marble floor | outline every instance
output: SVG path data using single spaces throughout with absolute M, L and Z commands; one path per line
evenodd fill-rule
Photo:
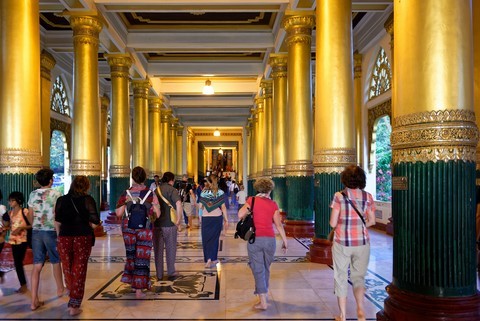
M 204 269 L 199 229 L 194 227 L 179 234 L 179 241 L 176 267 L 180 274 L 180 278 L 159 280 L 145 299 L 137 300 L 128 288 L 119 282 L 119 276 L 123 268 L 125 251 L 119 225 L 106 225 L 107 236 L 96 239 L 88 268 L 85 297 L 82 305 L 83 313 L 71 318 L 66 311 L 67 297 L 57 298 L 51 267 L 47 262 L 41 276 L 40 293 L 45 305 L 35 311 L 30 311 L 30 292 L 23 294 L 14 293 L 19 284 L 14 270 L 6 274 L 4 283 L 0 285 L 0 320 L 51 320 L 70 319 L 93 320 L 333 320 L 338 311 L 336 298 L 333 294 L 333 271 L 331 266 L 308 262 L 305 257 L 311 239 L 289 238 L 289 251 L 284 255 L 279 248 L 279 241 L 276 260 L 271 269 L 268 311 L 259 311 L 252 308 L 257 299 L 253 296 L 254 281 L 247 264 L 246 242 L 233 238 L 235 224 L 235 210 L 229 211 L 230 221 L 227 231 L 221 238 L 219 257 L 221 261 L 215 269 Z M 368 287 L 365 303 L 367 320 L 375 320 L 375 314 L 381 309 L 386 296 L 385 287 L 391 280 L 392 270 L 392 238 L 384 233 L 373 229 L 371 257 L 366 282 Z M 351 291 L 348 298 L 347 320 L 356 320 L 355 305 Z M 25 268 L 29 280 L 32 266 L 28 264 Z

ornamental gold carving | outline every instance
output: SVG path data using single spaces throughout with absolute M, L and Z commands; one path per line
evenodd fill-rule
M 314 172 L 314 168 L 312 162 L 310 161 L 306 161 L 298 160 L 300 161 L 296 161 L 289 163 L 287 163 L 285 168 L 286 170 L 286 176 L 313 176 Z
M 109 169 L 110 177 L 120 178 L 129 177 L 130 175 L 130 167 L 127 165 L 111 165 Z
M 323 149 L 316 151 L 313 157 L 313 162 L 315 170 L 315 173 L 339 173 L 343 171 L 345 167 L 349 165 L 356 164 L 356 153 L 354 148 L 333 148 L 329 149 Z
M 270 178 L 272 177 L 272 169 L 270 168 L 266 168 L 268 169 L 264 169 L 263 172 L 263 177 Z
M 274 177 L 285 177 L 286 175 L 286 170 L 285 165 L 281 165 L 277 166 L 273 166 L 271 176 Z
M 0 151 L 0 174 L 35 174 L 42 166 L 43 160 L 40 151 L 35 151 L 35 150 L 7 148 Z
M 101 165 L 99 162 L 88 160 L 72 160 L 71 164 L 70 165 L 70 173 L 73 175 L 98 176 L 100 176 L 101 172 Z
M 282 22 L 282 27 L 288 32 L 293 30 L 298 29 L 305 33 L 310 33 L 312 28 L 315 26 L 315 12 L 303 12 L 298 14 L 300 15 L 288 15 L 289 12 L 286 12 L 286 16 Z M 291 12 L 294 14 L 296 12 Z
M 87 34 L 97 34 L 97 38 L 102 28 L 102 25 L 100 21 L 96 18 L 92 16 L 71 16 L 70 20 L 70 24 L 75 33 L 76 32 L 81 33 L 79 32 L 84 32 Z
M 42 50 L 41 57 L 41 77 L 51 81 L 51 71 L 54 67 L 56 63 L 56 61 L 52 55 L 48 52 L 44 50 Z
M 305 44 L 306 46 L 310 46 L 311 44 L 311 36 L 301 35 L 296 35 L 294 36 L 289 36 L 287 40 L 287 46 L 290 47 L 291 45 L 298 44 Z
M 392 163 L 409 162 L 448 161 L 453 160 L 476 161 L 476 150 L 478 139 L 478 129 L 475 122 L 475 115 L 473 111 L 465 110 L 439 110 L 435 111 L 424 112 L 397 117 L 393 121 L 394 126 L 392 132 L 391 138 L 392 152 Z

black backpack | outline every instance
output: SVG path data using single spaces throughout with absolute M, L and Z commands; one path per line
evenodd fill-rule
M 133 229 L 145 229 L 147 226 L 147 220 L 149 216 L 149 212 L 151 205 L 150 203 L 145 204 L 145 201 L 151 192 L 149 189 L 142 200 L 139 196 L 136 201 L 132 196 L 129 190 L 126 190 L 127 194 L 131 200 L 127 202 L 126 211 L 128 219 L 128 228 Z
M 255 197 L 252 197 L 252 204 L 250 212 L 241 220 L 237 223 L 236 230 L 234 237 L 235 238 L 240 238 L 252 244 L 255 242 L 255 228 L 253 218 L 253 211 L 255 199 Z

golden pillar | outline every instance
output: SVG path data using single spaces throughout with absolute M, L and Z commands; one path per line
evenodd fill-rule
M 109 97 L 105 94 L 100 98 L 101 108 L 100 128 L 101 150 L 101 178 L 101 202 L 102 200 L 101 209 L 105 209 L 108 202 L 107 197 L 108 193 L 107 189 L 108 169 L 108 151 L 107 153 L 108 145 L 108 117 L 110 101 Z
M 0 65 L 0 119 L 2 126 L 0 126 L 0 185 L 5 198 L 13 191 L 22 191 L 27 198 L 33 188 L 34 174 L 42 167 L 41 140 L 40 83 L 40 42 L 39 19 L 39 2 L 33 0 L 27 1 L 5 0 L 0 2 L 0 47 L 2 54 L 2 61 Z
M 475 0 L 472 2 L 473 18 L 473 34 L 474 70 L 473 74 L 474 80 L 474 109 L 476 117 L 476 124 L 480 129 L 480 0 Z M 476 186 L 477 184 L 477 189 L 480 188 L 480 144 L 477 144 L 476 155 L 476 165 L 477 179 Z
M 187 173 L 189 177 L 193 177 L 197 175 L 198 174 L 194 172 L 194 156 L 193 158 L 194 153 L 193 151 L 194 137 L 193 133 L 189 130 L 187 130 Z M 204 168 L 202 168 L 202 173 L 204 170 Z
M 345 166 L 356 163 L 354 106 L 353 97 L 353 70 L 351 16 L 351 0 L 322 0 L 317 3 L 316 54 L 315 133 L 314 156 L 315 178 L 315 235 L 314 242 L 310 249 L 310 257 L 313 262 L 331 264 L 332 260 L 330 248 L 331 244 L 326 240 L 330 230 L 329 221 L 331 211 L 330 206 L 334 193 L 342 189 L 340 174 Z
M 173 112 L 169 109 L 161 109 L 161 133 L 162 137 L 161 142 L 161 163 L 162 173 L 168 172 L 173 172 L 173 166 L 170 162 L 169 155 L 170 149 L 169 151 L 170 125 L 170 119 Z
M 256 124 L 256 145 L 255 143 L 256 151 L 256 162 L 257 160 L 256 177 L 257 179 L 263 177 L 263 171 L 265 167 L 265 139 L 266 135 L 265 116 L 264 101 L 264 97 L 259 96 L 255 99 L 256 107 L 256 112 L 258 121 Z
M 102 24 L 98 18 L 94 16 L 71 16 L 70 23 L 73 30 L 74 54 L 74 104 L 73 108 L 74 116 L 72 120 L 72 159 L 70 167 L 72 176 L 80 175 L 84 175 L 89 177 L 91 185 L 90 191 L 98 206 L 100 205 L 100 175 L 101 171 L 100 124 L 99 92 L 98 71 L 98 58 L 99 34 L 102 28 Z
M 264 135 L 265 133 L 264 142 L 264 163 L 263 176 L 271 178 L 272 174 L 273 152 L 273 135 L 272 131 L 273 127 L 273 112 L 272 99 L 273 79 L 266 79 L 261 81 L 261 87 L 263 92 L 264 104 Z
M 43 166 L 46 167 L 50 167 L 50 148 L 51 136 L 50 121 L 51 99 L 51 70 L 55 67 L 56 61 L 52 55 L 48 51 L 43 50 L 41 56 L 41 127 L 42 152 Z
M 285 54 L 270 54 L 269 63 L 272 68 L 272 72 L 273 86 L 272 90 L 273 98 L 273 113 L 272 130 L 273 134 L 272 143 L 272 151 L 273 155 L 272 164 L 272 178 L 275 183 L 275 193 L 273 193 L 273 198 L 277 203 L 282 212 L 286 210 L 287 195 L 286 190 L 286 173 L 285 168 L 287 161 L 286 157 L 287 153 L 287 79 L 287 66 L 288 56 Z
M 130 159 L 131 155 L 130 120 L 129 93 L 129 70 L 133 62 L 130 54 L 110 54 L 105 56 L 110 67 L 111 75 L 111 111 L 110 154 L 110 164 L 109 169 L 110 179 L 110 194 L 109 203 L 113 206 L 117 201 L 123 191 L 129 187 L 130 183 Z
M 357 161 L 359 165 L 366 168 L 367 164 L 364 161 L 364 152 L 363 148 L 364 144 L 364 138 L 362 120 L 362 59 L 362 55 L 357 52 L 355 52 L 353 56 L 354 66 L 353 99 L 354 112 L 355 134 L 355 139 L 356 155 Z
M 149 168 L 150 174 L 149 178 L 153 180 L 154 175 L 159 175 L 160 177 L 162 173 L 161 168 L 161 152 L 160 148 L 161 136 L 161 113 L 162 99 L 159 97 L 150 97 L 148 101 L 149 105 L 148 107 L 149 133 Z
M 250 128 L 250 137 L 249 160 L 250 165 L 249 170 L 248 189 L 248 195 L 251 196 L 256 194 L 253 188 L 253 185 L 256 179 L 257 171 L 257 142 L 256 138 L 258 135 L 258 116 L 256 108 L 251 108 L 251 118 L 249 118 Z
M 394 0 L 395 53 L 394 68 L 393 125 L 391 139 L 393 176 L 392 191 L 392 211 L 394 215 L 393 273 L 392 282 L 387 288 L 388 296 L 384 304 L 384 310 L 376 315 L 381 320 L 480 320 L 480 296 L 477 289 L 475 258 L 475 168 L 478 133 L 474 111 L 474 68 L 471 0 L 440 0 L 406 1 Z
M 183 152 L 183 134 L 184 126 L 183 126 L 179 124 L 176 127 L 176 167 L 178 175 L 182 175 L 187 173 L 185 168 L 183 166 L 183 159 L 184 161 Z
M 134 97 L 133 136 L 133 154 L 132 152 L 133 160 L 132 167 L 140 166 L 144 168 L 147 173 L 148 178 L 149 170 L 148 166 L 149 162 L 148 153 L 149 142 L 148 109 L 148 97 L 151 84 L 150 80 L 146 79 L 147 80 L 136 80 L 132 81 Z
M 177 172 L 180 170 L 177 167 L 176 159 L 177 157 L 176 153 L 177 149 L 176 129 L 178 124 L 179 119 L 174 117 L 172 117 L 171 119 L 170 117 L 169 132 L 169 163 L 171 164 L 172 172 L 177 175 L 181 177 L 181 173 Z
M 311 61 L 311 35 L 315 22 L 315 13 L 311 11 L 291 11 L 287 10 L 282 25 L 287 33 L 288 57 L 288 104 L 289 116 L 287 120 L 287 127 L 288 137 L 287 146 L 286 183 L 289 189 L 287 197 L 287 209 L 286 234 L 292 236 L 302 236 L 309 237 L 313 236 L 313 141 Z

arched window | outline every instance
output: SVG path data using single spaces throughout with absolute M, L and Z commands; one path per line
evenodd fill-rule
M 50 167 L 54 172 L 54 182 L 52 187 L 58 190 L 63 194 L 64 194 L 66 179 L 69 179 L 68 174 L 68 154 L 65 134 L 58 130 L 53 130 L 51 139 L 50 152 Z
M 53 85 L 51 99 L 51 109 L 56 112 L 63 115 L 70 117 L 70 108 L 64 84 L 59 75 L 56 79 Z
M 385 52 L 383 48 L 380 48 L 372 73 L 371 77 L 369 95 L 370 100 L 378 96 L 387 91 L 391 89 L 391 67 Z
M 376 199 L 380 201 L 391 202 L 392 198 L 392 177 L 391 162 L 392 156 L 390 138 L 392 129 L 390 123 L 390 117 L 386 115 L 378 119 L 374 132 L 375 138 L 375 145 L 376 183 Z

